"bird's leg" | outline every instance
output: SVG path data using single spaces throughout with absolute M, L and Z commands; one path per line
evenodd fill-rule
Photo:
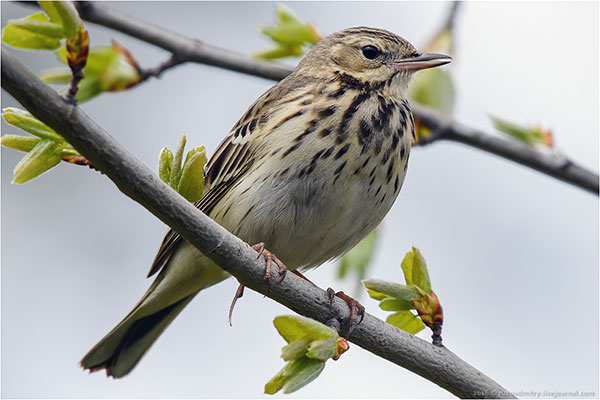
M 266 265 L 265 272 L 263 276 L 263 279 L 267 287 L 267 293 L 270 288 L 270 280 L 272 269 L 272 264 L 275 263 L 278 267 L 281 274 L 281 277 L 277 283 L 281 283 L 285 277 L 288 270 L 284 263 L 279 260 L 276 255 L 266 249 L 264 243 L 262 242 L 251 246 L 254 250 L 258 252 L 258 259 L 262 254 L 266 261 Z
M 331 309 L 333 306 L 333 298 L 338 297 L 346 302 L 350 310 L 350 323 L 347 337 L 349 337 L 354 329 L 358 325 L 363 321 L 365 312 L 365 308 L 358 301 L 351 297 L 347 295 L 342 291 L 336 292 L 331 288 L 328 288 L 327 290 L 329 297 L 329 304 Z M 357 323 L 357 316 L 360 316 L 360 319 Z
M 267 287 L 267 292 L 269 291 L 270 285 L 270 278 L 272 274 L 272 264 L 275 263 L 278 267 L 282 276 L 277 283 L 281 283 L 285 277 L 288 269 L 283 262 L 277 258 L 275 254 L 265 249 L 265 246 L 263 242 L 251 246 L 253 249 L 258 252 L 257 260 L 262 254 L 266 261 L 266 265 L 265 272 L 263 276 L 263 279 Z M 228 318 L 230 326 L 232 325 L 232 314 L 237 300 L 243 296 L 245 285 L 240 284 L 237 289 L 231 304 L 229 312 L 229 318 Z M 307 280 L 309 280 L 299 273 L 297 274 Z
M 240 284 L 237 289 L 231 304 L 230 306 L 228 320 L 231 327 L 232 325 L 232 314 L 236 303 L 238 299 L 242 297 L 244 293 L 244 290 L 245 286 L 241 284 Z

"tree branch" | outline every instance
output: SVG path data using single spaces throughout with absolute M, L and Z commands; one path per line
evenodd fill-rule
M 170 52 L 181 62 L 193 62 L 206 64 L 273 80 L 281 80 L 293 70 L 276 64 L 253 60 L 244 55 L 213 46 L 143 21 L 114 9 L 100 2 L 79 2 L 78 6 L 82 19 L 111 28 L 162 48 Z M 545 153 L 514 140 L 504 139 L 456 122 L 452 119 L 423 106 L 412 105 L 414 116 L 420 118 L 423 125 L 436 132 L 433 140 L 443 139 L 462 143 L 497 155 L 529 167 L 598 195 L 599 191 L 599 179 L 598 174 L 577 165 L 572 161 L 560 156 Z
M 256 253 L 249 246 L 202 213 L 167 185 L 123 148 L 105 131 L 76 106 L 69 105 L 57 93 L 21 64 L 3 48 L 1 68 L 2 87 L 35 116 L 65 137 L 79 152 L 110 178 L 123 193 L 146 208 L 153 214 L 180 234 L 221 267 L 236 277 L 241 284 L 260 292 L 264 290 L 263 274 L 265 266 L 264 261 L 256 259 Z M 368 351 L 410 370 L 446 389 L 457 396 L 472 398 L 505 398 L 513 396 L 494 381 L 466 363 L 447 349 L 434 346 L 414 336 L 408 334 L 366 313 L 364 321 L 354 331 L 349 340 Z M 289 274 L 281 284 L 272 286 L 267 296 L 302 315 L 324 322 L 338 314 L 347 320 L 349 313 L 345 302 L 334 298 L 333 312 L 329 307 L 328 293 L 293 274 Z
M 164 49 L 170 52 L 182 62 L 194 62 L 218 67 L 274 80 L 281 80 L 292 71 L 288 68 L 270 63 L 253 60 L 244 55 L 206 44 L 202 42 L 135 18 L 114 9 L 101 2 L 85 2 L 77 2 L 78 9 L 82 18 L 93 23 L 108 27 Z
M 425 145 L 440 140 L 448 140 L 467 144 L 471 146 L 497 155 L 529 167 L 598 195 L 599 191 L 599 179 L 598 175 L 576 164 L 571 160 L 563 156 L 543 151 L 524 145 L 518 141 L 487 133 L 458 122 L 447 116 L 435 110 L 416 104 L 411 104 L 414 114 L 418 117 L 423 125 L 428 127 L 432 132 L 432 141 L 421 140 L 419 145 Z

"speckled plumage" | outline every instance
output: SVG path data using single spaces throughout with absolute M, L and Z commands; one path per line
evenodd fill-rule
M 407 41 L 385 30 L 360 27 L 345 30 L 326 37 L 305 56 L 293 73 L 263 94 L 246 112 L 217 149 L 207 165 L 204 195 L 196 206 L 230 231 L 250 244 L 262 242 L 291 269 L 314 267 L 349 250 L 379 224 L 396 199 L 405 176 L 411 143 L 414 137 L 414 121 L 406 98 L 406 91 L 412 71 L 446 63 L 443 58 L 425 58 Z M 227 274 L 171 230 L 161 246 L 149 274 L 160 273 L 146 294 L 130 314 L 82 359 L 82 367 L 94 370 L 106 368 L 109 375 L 119 377 L 129 372 L 156 338 L 198 291 L 226 278 Z M 375 47 L 377 57 L 370 59 L 371 54 L 364 47 Z

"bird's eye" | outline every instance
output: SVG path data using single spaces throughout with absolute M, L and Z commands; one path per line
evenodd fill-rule
M 365 58 L 372 60 L 379 56 L 380 54 L 380 50 L 376 47 L 371 45 L 367 45 L 362 48 L 362 54 L 363 54 Z

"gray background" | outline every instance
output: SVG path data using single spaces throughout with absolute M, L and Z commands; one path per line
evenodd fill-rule
M 150 284 L 145 275 L 166 227 L 141 207 L 122 195 L 107 178 L 82 167 L 62 165 L 27 185 L 11 185 L 12 169 L 23 154 L 2 148 L 2 397 L 261 397 L 264 383 L 284 365 L 278 354 L 284 343 L 271 324 L 275 316 L 292 312 L 252 291 L 237 304 L 233 329 L 227 323 L 227 311 L 237 283 L 231 279 L 201 294 L 163 335 L 130 376 L 113 381 L 100 374 L 87 375 L 76 364 L 86 351 L 124 316 Z M 420 248 L 427 260 L 433 284 L 445 308 L 444 342 L 450 349 L 512 391 L 594 391 L 598 396 L 598 197 L 533 171 L 458 144 L 441 143 L 413 150 L 409 172 L 401 195 L 382 226 L 382 238 L 369 276 L 401 281 L 400 260 L 412 244 Z M 528 121 L 540 122 L 554 131 L 558 149 L 587 167 L 598 169 L 598 3 L 465 3 L 457 23 L 457 51 L 451 68 L 458 91 L 456 118 L 476 126 L 489 126 L 487 113 L 491 110 Z M 266 80 L 189 63 L 130 91 L 100 96 L 82 108 L 139 159 L 155 171 L 158 151 L 164 146 L 173 148 L 182 129 L 192 145 L 205 144 L 210 153 L 252 101 L 274 83 Z M 113 6 L 146 20 L 223 47 L 246 53 L 266 47 L 256 28 L 272 21 L 274 3 L 118 3 Z M 329 362 L 320 378 L 291 397 L 419 397 L 449 397 L 448 392 L 353 345 L 339 362 Z M 298 3 L 289 4 L 303 17 L 315 23 L 325 34 L 355 25 L 379 26 L 399 33 L 418 46 L 424 43 L 443 17 L 449 3 Z M 153 66 L 169 57 L 165 52 L 118 33 L 88 24 L 92 45 L 107 45 L 112 37 L 129 49 L 143 66 Z M 335 268 L 326 265 L 308 274 L 321 286 L 352 291 L 355 282 L 336 282 Z M 57 63 L 52 53 L 12 51 L 36 73 Z M 31 13 L 29 8 L 2 2 L 2 22 Z M 362 300 L 370 312 L 383 318 L 387 315 L 363 295 Z M 2 107 L 17 105 L 2 91 Z M 3 133 L 16 132 L 2 123 Z M 429 340 L 429 331 L 418 335 Z

